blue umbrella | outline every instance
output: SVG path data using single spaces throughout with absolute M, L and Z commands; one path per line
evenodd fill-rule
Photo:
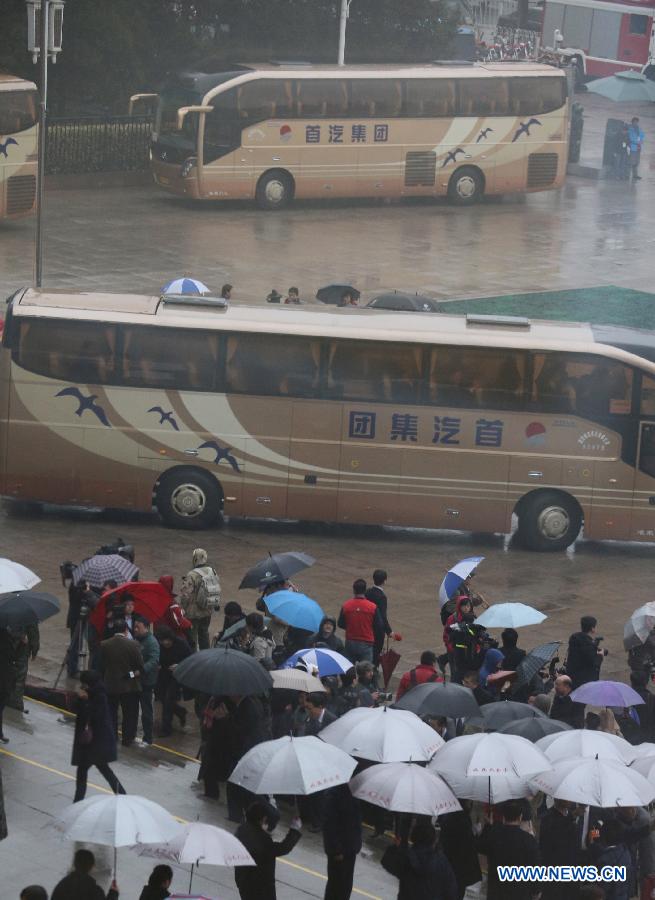
M 620 682 L 605 680 L 601 680 L 593 682 L 588 682 L 579 687 L 570 694 L 572 701 L 597 706 L 603 706 L 621 708 L 645 704 L 644 700 L 636 691 L 626 684 Z
M 439 590 L 439 602 L 441 607 L 449 600 L 451 599 L 464 580 L 470 575 L 486 557 L 472 557 L 461 560 L 448 571 L 441 584 Z
M 322 621 L 326 615 L 317 603 L 303 594 L 289 590 L 283 590 L 267 595 L 264 599 L 268 612 L 289 625 L 296 628 L 313 632 L 317 632 Z
M 300 663 L 318 669 L 319 678 L 344 674 L 352 668 L 354 664 L 343 655 L 329 648 L 315 648 L 299 650 L 286 660 L 283 668 L 294 668 Z
M 173 280 L 166 284 L 162 289 L 162 294 L 209 294 L 211 290 L 203 283 L 195 279 L 187 277 L 182 277 Z

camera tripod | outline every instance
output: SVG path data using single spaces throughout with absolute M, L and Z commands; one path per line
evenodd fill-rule
M 87 661 L 89 654 L 87 613 L 83 613 L 78 620 L 72 635 L 70 643 L 54 684 L 53 688 L 56 689 L 65 667 L 68 667 L 69 675 L 71 674 L 71 668 L 70 663 L 74 660 L 76 663 L 75 674 L 87 668 Z

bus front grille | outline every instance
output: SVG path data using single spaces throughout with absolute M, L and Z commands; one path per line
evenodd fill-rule
M 407 152 L 405 160 L 405 186 L 431 186 L 435 184 L 436 172 L 436 152 Z
M 34 175 L 24 175 L 20 176 L 13 176 L 8 179 L 6 199 L 7 199 L 7 214 L 10 215 L 30 211 L 34 205 L 36 189 L 36 179 Z
M 533 188 L 546 187 L 553 184 L 556 180 L 558 167 L 558 154 L 554 153 L 534 153 L 529 155 L 528 160 L 528 165 L 527 188 Z

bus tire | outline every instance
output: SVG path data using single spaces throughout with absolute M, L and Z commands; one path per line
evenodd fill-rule
M 169 527 L 185 530 L 200 530 L 212 526 L 220 516 L 222 505 L 222 491 L 213 476 L 203 470 L 190 467 L 181 467 L 164 474 L 155 487 L 155 506 L 164 523 Z
M 564 550 L 574 542 L 578 535 L 582 522 L 582 512 L 576 500 L 566 493 L 552 490 L 540 490 L 524 497 L 517 510 L 519 522 L 518 535 L 520 542 L 529 549 L 541 552 L 554 552 Z
M 293 198 L 294 190 L 294 183 L 292 177 L 286 172 L 282 170 L 271 170 L 261 175 L 256 188 L 256 202 L 261 209 L 270 210 L 277 210 L 287 207 Z
M 652 81 L 655 81 L 655 65 L 651 64 L 646 66 L 643 72 L 646 78 Z
M 464 166 L 457 170 L 451 177 L 448 186 L 448 196 L 451 201 L 459 205 L 470 205 L 480 200 L 484 193 L 484 179 L 480 170 L 472 166 Z

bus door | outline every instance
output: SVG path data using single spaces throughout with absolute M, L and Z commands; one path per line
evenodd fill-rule
M 337 501 L 339 482 L 339 465 L 341 449 L 341 423 L 342 409 L 341 404 L 309 400 L 295 400 L 293 406 L 289 460 L 287 517 L 303 520 L 336 521 L 337 517 Z
M 397 523 L 399 490 L 403 452 L 402 440 L 393 441 L 393 412 L 389 409 L 364 402 L 344 404 L 341 428 L 342 444 L 341 448 L 337 521 L 380 525 Z
M 642 421 L 640 425 L 638 454 L 634 485 L 632 525 L 631 532 L 632 538 L 636 540 L 655 540 L 655 421 Z
M 252 198 L 252 169 L 240 158 L 244 156 L 242 145 L 242 124 L 236 107 L 237 87 L 214 96 L 210 103 L 214 110 L 204 116 L 203 167 L 203 182 L 200 196 L 207 198 Z

